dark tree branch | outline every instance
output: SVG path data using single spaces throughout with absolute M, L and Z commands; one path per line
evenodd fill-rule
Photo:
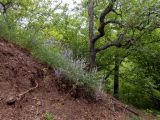
M 98 52 L 106 49 L 112 46 L 118 46 L 118 45 L 117 41 L 113 41 L 101 47 L 96 49 L 96 52 Z
M 122 14 L 121 13 L 117 13 L 117 11 L 113 9 L 112 8 L 112 12 L 113 12 L 117 15 L 121 16 Z
M 62 3 L 62 0 L 60 1 L 61 2 L 54 7 L 56 8 L 53 8 L 53 12 L 57 10 Z
M 123 61 L 124 59 L 130 55 L 129 52 L 130 50 L 128 49 L 132 46 L 128 46 L 130 47 L 126 48 L 127 51 L 126 52 L 123 56 L 122 55 L 119 63 L 119 66 Z M 103 81 L 103 83 L 106 83 L 108 78 L 110 77 L 110 74 L 111 76 L 115 68 L 113 68 L 109 71 L 108 72 L 104 78 Z
M 100 16 L 100 22 L 103 23 L 106 15 L 110 13 L 113 9 L 114 4 L 116 1 L 117 0 L 112 0 L 112 2 L 110 2 L 108 6 L 104 9 L 104 12 L 103 10 Z
M 96 52 L 98 52 L 106 49 L 112 46 L 121 47 L 122 46 L 121 43 L 124 38 L 124 35 L 126 34 L 122 33 L 121 33 L 118 38 L 118 39 L 106 44 L 107 45 L 105 45 L 101 47 L 96 49 Z
M 0 2 L 1 5 L 4 6 L 4 3 Z
M 109 76 L 113 73 L 114 69 L 113 67 L 106 75 L 104 78 L 104 83 L 106 81 Z
M 8 8 L 9 8 L 12 3 L 12 0 L 8 0 L 10 1 L 7 1 L 7 3 L 0 2 L 1 6 L 2 4 L 3 10 L 3 14 L 5 14 L 6 13 Z
M 111 24 L 115 24 L 121 26 L 119 27 L 124 27 L 124 26 L 121 21 L 115 20 L 109 20 L 105 22 L 105 25 Z
M 0 3 L 3 8 L 3 14 L 5 10 L 5 4 L 1 2 Z
M 94 36 L 93 41 L 94 44 L 99 38 L 103 37 L 105 33 L 104 30 L 105 26 L 106 26 L 105 22 L 105 18 L 107 14 L 109 14 L 112 10 L 113 12 L 114 3 L 115 5 L 116 0 L 111 0 L 111 1 L 107 7 L 103 10 L 100 16 L 99 21 L 100 24 L 98 30 L 99 33 L 98 34 Z

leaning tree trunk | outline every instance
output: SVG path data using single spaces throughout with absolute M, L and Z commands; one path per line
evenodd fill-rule
M 115 56 L 115 62 L 114 75 L 114 95 L 117 99 L 118 98 L 119 86 L 119 69 L 120 61 L 120 57 L 118 51 L 117 52 Z
M 90 70 L 94 67 L 95 59 L 96 57 L 95 47 L 94 43 L 95 45 L 93 38 L 94 38 L 94 34 L 93 30 L 94 26 L 94 10 L 93 9 L 94 5 L 94 1 L 93 0 L 89 0 L 88 12 L 89 20 L 89 51 L 90 49 L 89 53 L 90 51 L 89 58 L 90 63 L 89 70 Z

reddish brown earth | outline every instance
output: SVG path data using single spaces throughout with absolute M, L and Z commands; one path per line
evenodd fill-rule
M 57 86 L 55 82 L 56 78 L 54 75 L 52 70 L 48 70 L 45 66 L 39 63 L 34 59 L 33 59 L 29 53 L 24 50 L 19 48 L 12 44 L 0 39 L 0 120 L 44 120 L 45 113 L 50 113 L 54 116 L 54 120 L 127 120 L 128 116 L 132 116 L 136 113 L 140 114 L 136 111 L 126 107 L 121 103 L 112 97 L 108 95 L 104 96 L 102 100 L 97 102 L 89 102 L 83 98 L 73 99 L 70 95 L 58 90 Z M 36 82 L 38 83 L 38 87 L 31 91 L 25 94 L 22 94 L 31 88 L 35 87 Z M 145 119 L 152 120 L 149 116 Z

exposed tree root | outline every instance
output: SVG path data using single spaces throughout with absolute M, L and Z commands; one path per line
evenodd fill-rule
M 117 109 L 119 109 L 125 113 L 127 112 L 133 114 L 131 115 L 140 116 L 140 113 L 138 111 L 134 110 L 134 108 L 129 107 L 126 105 L 125 105 L 117 100 L 117 99 L 111 96 L 111 98 L 110 96 L 108 103 L 109 101 L 109 108 L 112 112 L 114 115 L 116 113 Z
M 139 113 L 138 113 L 131 109 L 127 107 L 123 106 L 122 107 L 124 108 L 128 111 L 132 113 L 137 116 L 139 116 Z
M 15 104 L 17 101 L 21 101 L 25 96 L 26 94 L 31 92 L 35 90 L 38 86 L 38 84 L 35 80 L 35 86 L 29 89 L 24 92 L 17 95 L 13 97 L 10 97 L 10 98 L 6 100 L 6 103 L 9 105 Z

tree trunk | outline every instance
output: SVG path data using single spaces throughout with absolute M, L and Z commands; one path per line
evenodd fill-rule
M 94 47 L 94 45 L 91 41 L 90 44 L 90 70 L 94 67 L 96 55 Z
M 96 55 L 95 48 L 95 44 L 94 46 L 95 43 L 93 39 L 94 37 L 94 30 L 93 32 L 94 24 L 94 10 L 93 9 L 94 5 L 94 1 L 93 0 L 89 0 L 88 10 L 89 22 L 89 51 L 90 49 L 89 53 L 90 51 L 89 57 L 90 67 L 89 65 L 89 70 L 91 70 L 94 66 Z
M 118 51 L 117 52 L 115 56 L 115 62 L 114 75 L 114 95 L 117 99 L 118 98 L 119 86 L 119 70 L 120 60 L 119 56 L 120 58 Z

